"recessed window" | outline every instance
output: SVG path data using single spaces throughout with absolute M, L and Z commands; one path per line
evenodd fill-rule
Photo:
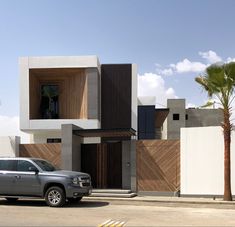
M 48 138 L 47 141 L 47 143 L 61 143 L 61 138 Z
M 188 114 L 185 115 L 185 120 L 188 120 Z
M 173 120 L 179 120 L 180 119 L 180 115 L 178 114 L 173 114 Z
M 58 119 L 59 115 L 59 102 L 58 98 L 59 94 L 59 89 L 58 85 L 54 85 L 48 84 L 46 85 L 42 85 L 41 88 L 41 111 L 42 119 Z

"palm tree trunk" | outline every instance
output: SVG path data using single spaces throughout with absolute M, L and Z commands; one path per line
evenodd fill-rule
M 224 123 L 223 127 L 224 131 L 224 200 L 227 201 L 232 201 L 231 186 L 231 179 L 230 160 L 230 149 L 231 137 L 231 133 L 230 116 L 229 109 L 227 108 L 225 109 L 224 110 Z

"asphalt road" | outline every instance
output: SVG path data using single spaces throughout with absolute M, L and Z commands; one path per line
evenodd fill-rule
M 227 206 L 219 204 L 215 205 L 181 204 L 168 203 L 121 201 L 99 201 L 83 200 L 77 204 L 66 204 L 66 206 L 62 208 L 51 208 L 47 206 L 43 200 L 20 200 L 13 203 L 9 203 L 3 199 L 0 199 L 0 225 L 5 227 L 10 226 L 97 226 L 106 221 L 111 219 L 118 222 L 124 221 L 126 226 L 235 226 L 235 209 L 234 205 Z

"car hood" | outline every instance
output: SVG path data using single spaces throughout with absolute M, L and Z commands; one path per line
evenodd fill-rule
M 90 177 L 89 174 L 81 172 L 74 171 L 60 170 L 55 170 L 57 171 L 47 172 L 43 172 L 51 175 L 63 176 L 68 177 L 84 176 L 89 177 Z

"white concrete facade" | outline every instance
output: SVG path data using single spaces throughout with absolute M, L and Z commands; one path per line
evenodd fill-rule
M 222 196 L 224 188 L 224 151 L 223 132 L 221 127 L 200 127 L 198 128 L 182 128 L 181 131 L 181 189 L 181 195 L 196 195 L 203 196 L 207 195 Z M 231 182 L 232 194 L 235 195 L 235 132 L 232 132 L 231 153 Z
M 19 151 L 20 137 L 16 136 L 3 136 L 5 137 L 0 137 L 0 141 L 1 147 L 0 157 L 18 157 L 19 155 Z
M 131 99 L 132 106 L 132 110 L 131 123 L 132 121 L 131 126 L 132 128 L 137 131 L 137 90 L 138 86 L 137 73 L 137 64 L 132 64 L 132 94 L 131 93 L 132 97 L 132 101 Z
M 100 74 L 100 64 L 98 58 L 95 56 L 80 56 L 76 57 L 72 56 L 67 56 L 63 57 L 22 57 L 19 59 L 20 73 L 20 130 L 30 133 L 35 130 L 61 130 L 61 124 L 74 124 L 79 127 L 87 129 L 100 127 L 100 123 L 99 119 L 56 119 L 48 120 L 50 119 L 42 120 L 30 120 L 29 113 L 30 98 L 29 95 L 29 69 L 52 68 L 85 68 L 87 69 L 92 68 L 96 68 Z

